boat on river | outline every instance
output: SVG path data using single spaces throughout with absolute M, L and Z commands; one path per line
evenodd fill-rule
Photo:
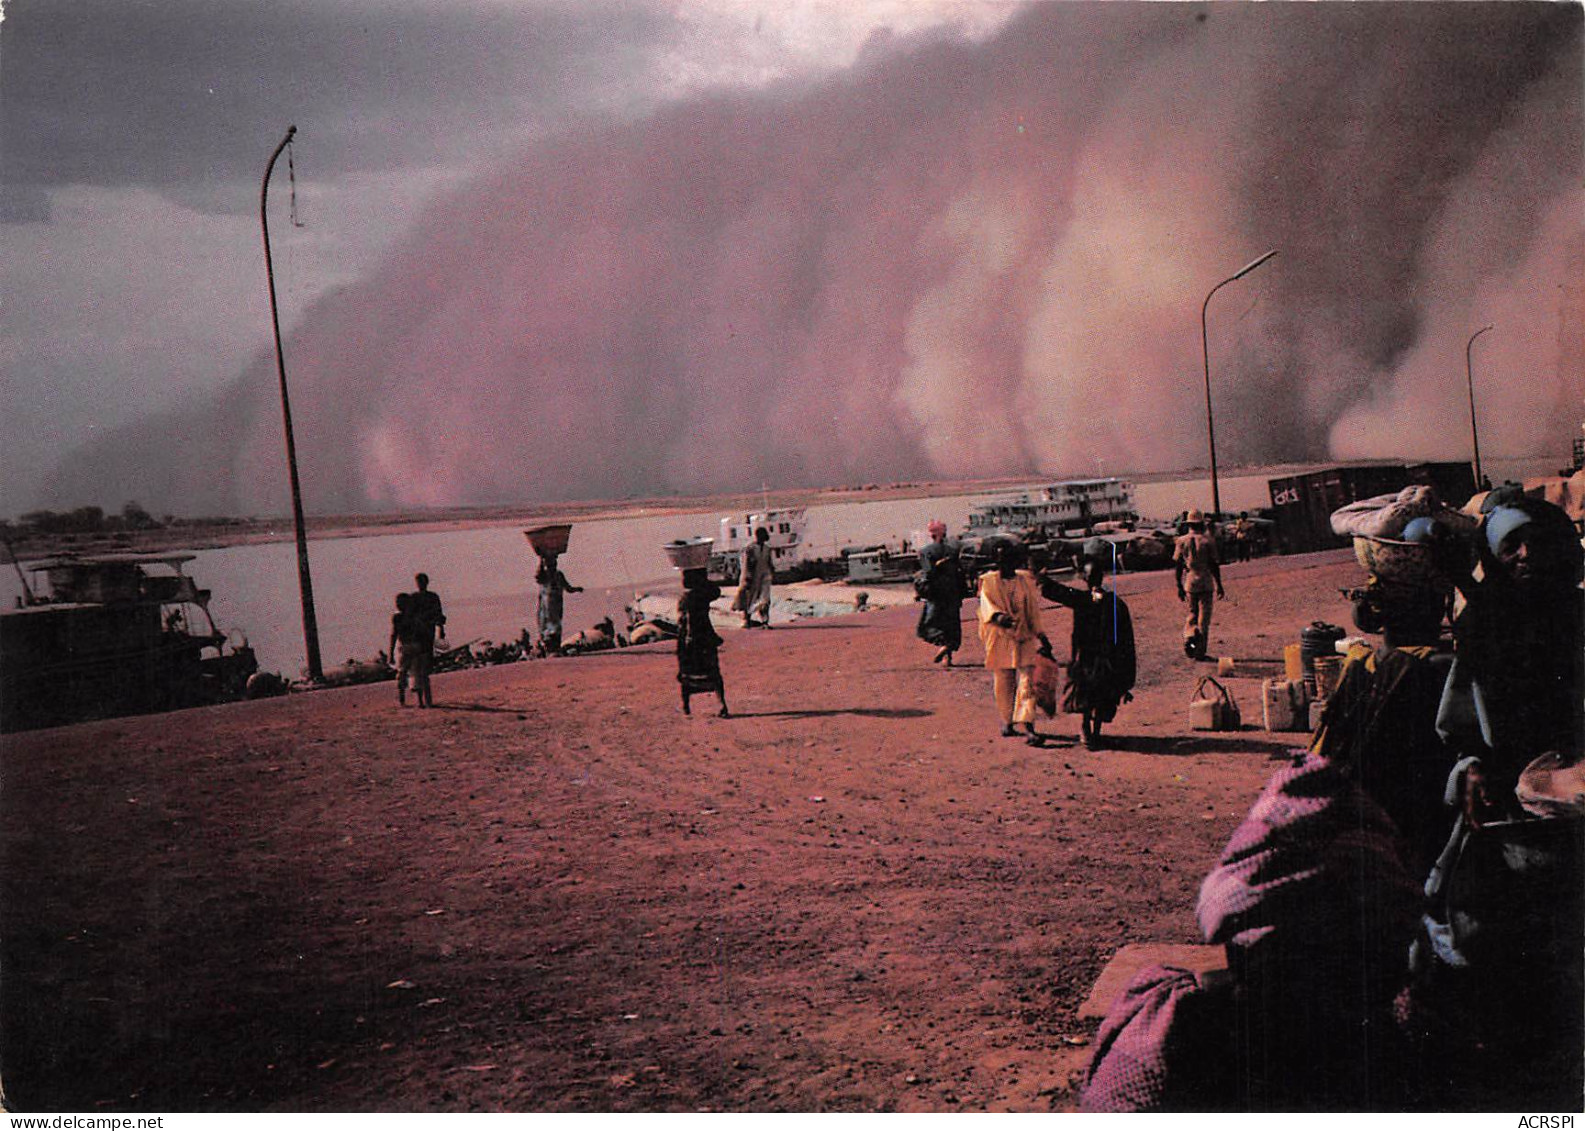
M 806 536 L 808 522 L 807 507 L 791 507 L 723 516 L 719 523 L 719 535 L 715 540 L 708 567 L 710 576 L 724 584 L 737 584 L 741 570 L 741 551 L 754 542 L 756 529 L 763 528 L 768 532 L 775 580 L 781 582 L 802 580 L 821 575 L 823 564 L 809 555 Z
M 845 552 L 844 556 L 847 564 L 846 582 L 850 584 L 876 584 L 899 583 L 911 581 L 919 569 L 919 554 L 915 551 L 881 546 Z
M 18 568 L 25 594 L 14 609 L 0 611 L 0 733 L 228 701 L 242 697 L 259 664 L 244 638 L 235 644 L 217 627 L 209 611 L 210 594 L 182 570 L 195 554 L 123 554 L 85 556 L 65 555 Z
M 1132 483 L 1115 477 L 1094 479 L 1068 480 L 1047 485 L 1038 490 L 991 502 L 971 512 L 967 522 L 967 534 L 982 537 L 997 534 L 1040 534 L 1050 538 L 1069 537 L 1088 532 L 1099 522 L 1129 522 L 1137 520 Z

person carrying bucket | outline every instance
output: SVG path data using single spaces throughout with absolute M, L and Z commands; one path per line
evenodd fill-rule
M 691 715 L 690 698 L 694 693 L 713 692 L 719 701 L 718 717 L 730 717 L 724 690 L 724 683 L 719 664 L 719 650 L 722 640 L 710 620 L 710 605 L 723 594 L 720 586 L 709 579 L 705 568 L 685 568 L 682 572 L 683 591 L 677 606 L 677 661 L 682 713 Z
M 561 650 L 564 593 L 583 593 L 583 588 L 571 584 L 559 567 L 557 554 L 543 555 L 536 576 L 536 581 L 540 587 L 537 609 L 541 651 L 547 655 L 559 654 Z

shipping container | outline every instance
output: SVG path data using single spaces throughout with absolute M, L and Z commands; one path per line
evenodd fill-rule
M 1406 484 L 1427 484 L 1435 488 L 1440 499 L 1449 506 L 1460 508 L 1477 492 L 1472 465 L 1465 461 L 1413 463 L 1406 468 Z
M 1278 553 L 1299 553 L 1346 546 L 1350 540 L 1333 534 L 1330 523 L 1331 513 L 1349 503 L 1400 490 L 1409 482 L 1403 465 L 1355 465 L 1269 480 Z
M 1432 485 L 1443 502 L 1460 508 L 1475 492 L 1473 473 L 1468 462 L 1429 462 L 1410 465 L 1354 465 L 1269 480 L 1278 553 L 1297 553 L 1346 546 L 1350 539 L 1333 534 L 1329 520 L 1333 512 L 1349 503 L 1399 491 L 1411 484 Z

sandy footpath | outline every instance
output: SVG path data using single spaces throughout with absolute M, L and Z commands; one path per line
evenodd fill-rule
M 0 740 L 0 1066 L 12 1110 L 1070 1110 L 1095 1023 L 1076 1014 L 1107 959 L 1129 942 L 1198 942 L 1192 908 L 1200 880 L 1264 780 L 1304 735 L 1190 733 L 1185 704 L 1201 673 L 1178 649 L 1181 610 L 1166 573 L 1124 578 L 1141 639 L 1141 686 L 1116 723 L 1115 750 L 1074 747 L 1072 717 L 1045 724 L 1064 740 L 1043 750 L 1000 738 L 984 669 L 932 667 L 909 606 L 728 636 L 722 659 L 734 719 L 678 713 L 674 657 L 665 645 L 451 673 L 437 679 L 435 710 L 397 709 L 391 683 L 10 736 Z M 1229 566 L 1211 649 L 1238 658 L 1233 691 L 1258 727 L 1258 678 L 1278 672 L 1281 646 L 1317 617 L 1345 623 L 1338 587 L 1357 579 L 1347 552 Z M 1068 614 L 1051 609 L 1047 627 L 1065 654 Z M 970 624 L 964 659 L 980 660 Z

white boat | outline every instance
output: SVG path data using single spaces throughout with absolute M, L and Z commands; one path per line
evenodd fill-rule
M 710 574 L 732 584 L 737 581 L 741 567 L 741 550 L 754 542 L 756 529 L 763 528 L 768 532 L 774 570 L 779 579 L 800 572 L 806 561 L 807 508 L 795 507 L 723 516 L 719 523 L 719 532 L 710 561 Z
M 989 503 L 969 514 L 967 525 L 969 535 L 983 535 L 998 532 L 1020 532 L 1036 530 L 1055 535 L 1065 531 L 1089 529 L 1103 521 L 1129 521 L 1137 519 L 1131 482 L 1113 477 L 1062 481 L 1045 486 L 1035 493 L 1025 492 L 1019 495 Z

